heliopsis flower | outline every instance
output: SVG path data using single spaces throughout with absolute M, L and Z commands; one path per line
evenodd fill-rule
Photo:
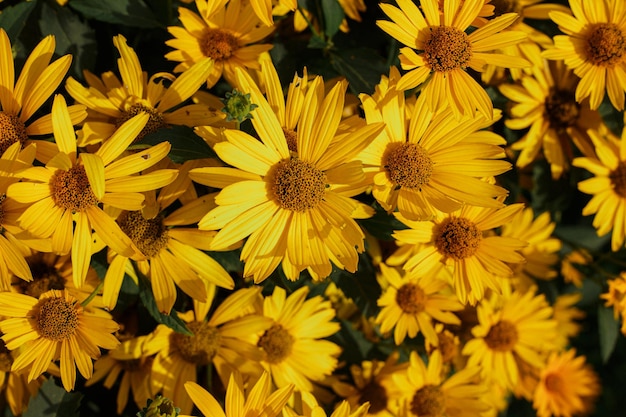
M 617 251 L 623 246 L 626 235 L 626 223 L 624 219 L 626 215 L 626 128 L 624 128 L 620 139 L 607 130 L 604 135 L 590 129 L 589 133 L 596 148 L 596 156 L 578 157 L 571 163 L 575 166 L 583 168 L 592 173 L 594 177 L 578 182 L 578 189 L 582 192 L 593 196 L 581 212 L 585 216 L 595 214 L 593 224 L 599 237 L 612 231 L 611 240 L 611 251 Z
M 578 78 L 560 62 L 545 63 L 542 69 L 533 69 L 533 75 L 524 75 L 518 84 L 502 84 L 498 87 L 501 93 L 512 102 L 509 111 L 510 117 L 505 120 L 505 125 L 512 130 L 529 129 L 522 138 L 511 145 L 511 149 L 520 151 L 515 164 L 520 168 L 524 168 L 536 160 L 542 155 L 550 165 L 553 180 L 558 179 L 569 167 L 571 161 L 576 155 L 571 143 L 584 155 L 593 155 L 594 149 L 586 130 L 601 127 L 602 121 L 598 112 L 590 109 L 588 101 L 577 102 L 573 92 L 578 82 Z
M 317 77 L 309 82 L 303 105 L 306 110 L 298 122 L 296 143 L 297 155 L 290 151 L 286 136 L 275 114 L 264 100 L 258 101 L 252 121 L 261 141 L 239 130 L 228 130 L 224 132 L 227 141 L 215 144 L 214 149 L 220 159 L 233 167 L 202 168 L 190 170 L 190 176 L 196 182 L 222 189 L 214 199 L 218 207 L 208 212 L 197 225 L 202 230 L 218 230 L 211 244 L 213 250 L 221 250 L 247 237 L 240 256 L 244 263 L 244 277 L 253 277 L 256 283 L 263 281 L 281 264 L 286 276 L 291 280 L 296 280 L 302 270 L 308 269 L 314 279 L 323 279 L 331 273 L 332 265 L 353 272 L 357 269 L 358 253 L 364 250 L 364 234 L 354 219 L 368 217 L 373 214 L 370 208 L 350 197 L 361 192 L 355 186 L 365 180 L 360 161 L 351 161 L 382 129 L 382 124 L 365 125 L 335 139 L 341 118 L 347 82 L 338 82 L 325 96 L 322 79 Z M 239 70 L 239 86 L 247 82 L 244 74 Z
M 184 383 L 184 388 L 195 405 L 205 417 L 275 417 L 280 414 L 293 392 L 293 384 L 272 391 L 270 374 L 263 373 L 257 382 L 246 393 L 241 376 L 235 372 L 230 376 L 226 391 L 226 398 L 224 409 L 215 397 L 195 382 L 189 381 Z
M 2 390 L 5 401 L 9 406 L 13 415 L 17 416 L 22 414 L 26 410 L 29 403 L 30 399 L 36 395 L 45 379 L 42 375 L 29 382 L 27 373 L 12 371 L 11 368 L 18 351 L 13 352 L 7 349 L 4 341 L 0 340 L 0 390 Z
M 556 11 L 552 11 L 549 15 L 565 35 L 554 36 L 554 47 L 544 51 L 543 56 L 549 59 L 564 60 L 566 66 L 574 71 L 580 79 L 574 96 L 579 103 L 588 96 L 591 109 L 597 109 L 603 100 L 606 91 L 613 106 L 618 110 L 624 110 L 624 95 L 626 91 L 626 7 L 622 1 L 602 0 L 591 2 L 583 2 L 583 0 L 568 0 L 572 14 Z
M 213 112 L 205 105 L 199 103 L 182 105 L 189 98 L 201 87 L 213 69 L 213 62 L 208 59 L 201 60 L 177 77 L 164 72 L 160 72 L 148 78 L 148 74 L 143 71 L 136 52 L 128 46 L 125 38 L 121 34 L 113 37 L 113 43 L 119 52 L 118 66 L 121 80 L 111 72 L 104 73 L 101 79 L 88 72 L 84 73 L 89 87 L 85 87 L 70 76 L 66 83 L 66 90 L 76 101 L 85 105 L 88 109 L 88 116 L 79 133 L 79 145 L 82 146 L 107 140 L 123 123 L 141 112 L 145 112 L 150 116 L 149 120 L 135 139 L 137 141 L 148 134 L 171 125 L 183 125 L 191 127 L 205 124 Z M 163 81 L 171 82 L 168 87 L 163 86 Z
M 437 335 L 437 344 L 430 343 L 427 339 L 425 343 L 426 350 L 429 355 L 435 350 L 439 350 L 441 354 L 443 365 L 452 364 L 458 369 L 462 368 L 462 366 L 458 366 L 460 357 L 460 340 L 458 335 L 449 330 L 441 323 L 437 323 L 435 326 L 435 331 Z
M 154 392 L 160 392 L 175 403 L 185 413 L 191 412 L 192 403 L 184 391 L 183 384 L 187 381 L 196 381 L 198 368 L 212 364 L 225 385 L 229 376 L 234 370 L 256 377 L 262 373 L 262 369 L 258 365 L 261 355 L 256 346 L 246 341 L 249 336 L 264 332 L 272 322 L 254 313 L 254 303 L 260 292 L 260 286 L 236 291 L 223 300 L 211 315 L 207 317 L 208 310 L 212 303 L 215 292 L 209 291 L 209 303 L 194 303 L 194 310 L 177 315 L 184 321 L 192 335 L 179 333 L 160 323 L 144 345 L 144 355 L 156 354 L 152 365 L 151 376 Z
M 230 84 L 234 86 L 235 74 L 235 68 L 249 69 L 260 69 L 258 60 L 261 54 L 271 49 L 272 44 L 258 44 L 274 31 L 274 27 L 262 25 L 254 10 L 251 2 L 239 0 L 229 0 L 225 6 L 223 2 L 210 2 L 206 0 L 195 0 L 199 15 L 184 7 L 178 7 L 180 21 L 184 27 L 171 26 L 167 29 L 175 38 L 164 42 L 175 49 L 164 56 L 168 59 L 179 63 L 173 71 L 178 72 L 186 71 L 194 63 L 209 57 L 213 62 L 212 70 L 206 79 L 209 88 L 215 85 L 222 75 Z M 221 7 L 214 6 L 221 3 Z
M 394 268 L 379 264 L 381 273 L 389 284 L 378 299 L 377 304 L 381 309 L 375 321 L 380 325 L 381 334 L 393 331 L 395 344 L 400 345 L 406 337 L 414 338 L 421 332 L 430 344 L 437 345 L 438 339 L 432 321 L 434 319 L 440 322 L 450 324 L 460 324 L 460 319 L 451 312 L 463 309 L 463 307 L 451 291 L 448 283 L 429 274 L 424 275 L 415 271 L 403 274 Z
M 319 296 L 305 299 L 309 291 L 307 286 L 301 287 L 288 296 L 283 288 L 276 286 L 271 296 L 265 297 L 260 314 L 273 320 L 271 326 L 255 339 L 256 345 L 262 350 L 263 356 L 261 363 L 270 374 L 276 386 L 283 387 L 293 383 L 298 391 L 310 391 L 314 388 L 312 382 L 320 381 L 335 370 L 341 349 L 337 344 L 321 338 L 329 337 L 338 331 L 340 327 L 338 322 L 332 321 L 335 316 L 335 312 L 328 301 Z
M 477 131 L 491 124 L 493 117 L 486 118 L 482 116 L 455 118 L 451 109 L 447 108 L 436 112 L 430 111 L 426 105 L 427 95 L 420 95 L 411 112 L 405 105 L 404 93 L 396 88 L 399 77 L 398 70 L 392 67 L 389 78 L 384 77 L 373 96 L 361 95 L 366 120 L 370 123 L 385 121 L 385 129 L 370 145 L 355 158 L 362 161 L 366 175 L 372 185 L 372 194 L 385 210 L 392 212 L 397 208 L 404 217 L 413 220 L 424 220 L 434 217 L 434 208 L 446 212 L 457 210 L 464 203 L 480 206 L 498 208 L 503 206 L 502 202 L 493 198 L 509 194 L 504 188 L 480 180 L 480 178 L 498 175 L 511 169 L 510 163 L 497 159 L 506 156 L 501 146 L 507 141 L 493 133 Z
M 8 318 L 0 322 L 0 330 L 3 334 L 2 339 L 9 350 L 21 349 L 11 368 L 14 371 L 28 370 L 28 380 L 32 381 L 46 371 L 52 361 L 60 360 L 60 372 L 63 385 L 68 392 L 74 388 L 77 367 L 82 376 L 88 379 L 92 376 L 93 366 L 91 359 L 98 359 L 101 354 L 99 348 L 115 349 L 120 343 L 112 333 L 118 329 L 117 323 L 108 317 L 89 312 L 67 291 L 50 290 L 39 297 L 39 299 L 22 294 L 7 292 L 0 293 L 0 315 Z
M 562 353 L 552 352 L 546 364 L 541 371 L 540 381 L 535 391 L 533 402 L 533 406 L 537 412 L 537 417 L 570 417 L 574 415 L 587 415 L 592 411 L 595 400 L 600 393 L 601 388 L 599 379 L 591 366 L 587 364 L 585 356 L 576 356 L 576 349 L 571 349 Z
M 324 409 L 320 406 L 316 397 L 311 392 L 298 392 L 296 394 L 297 398 L 296 409 L 292 408 L 288 405 L 284 407 L 283 414 L 286 417 L 327 417 L 327 414 Z M 329 417 L 364 417 L 368 411 L 368 404 L 363 404 L 351 410 L 350 404 L 345 400 L 338 403 Z
M 605 307 L 613 307 L 614 316 L 616 320 L 621 316 L 622 323 L 621 332 L 626 336 L 626 273 L 622 273 L 614 279 L 607 280 L 608 288 L 607 292 L 600 295 L 601 299 L 605 300 Z
M 586 274 L 579 269 L 584 265 L 587 265 L 593 262 L 593 257 L 585 248 L 580 248 L 571 251 L 564 256 L 561 262 L 561 268 L 560 272 L 565 282 L 574 284 L 577 288 L 582 288 L 584 279 L 586 278 Z
M 553 310 L 553 318 L 557 323 L 557 344 L 562 350 L 568 346 L 570 339 L 578 335 L 581 329 L 581 324 L 577 321 L 584 319 L 586 315 L 584 311 L 574 306 L 582 299 L 582 293 L 569 293 L 557 296 L 552 306 Z
M 467 366 L 480 366 L 484 378 L 511 390 L 518 384 L 520 377 L 520 361 L 534 368 L 542 368 L 545 363 L 546 353 L 557 349 L 556 343 L 557 323 L 552 317 L 553 312 L 543 294 L 536 295 L 534 288 L 523 293 L 516 291 L 504 297 L 493 294 L 490 299 L 486 299 L 477 306 L 479 324 L 472 329 L 473 338 L 465 344 L 462 353 L 468 356 Z
M 105 244 L 120 254 L 131 256 L 135 254 L 130 238 L 124 234 L 112 218 L 101 209 L 101 204 L 128 210 L 140 210 L 145 196 L 140 192 L 161 187 L 171 182 L 177 174 L 177 170 L 160 170 L 139 176 L 132 175 L 153 165 L 166 156 L 170 146 L 165 142 L 129 156 L 118 158 L 146 124 L 149 116 L 145 113 L 138 115 L 124 123 L 105 144 L 94 153 L 77 153 L 77 141 L 65 101 L 61 95 L 56 95 L 52 110 L 53 134 L 60 151 L 43 167 L 32 167 L 21 172 L 22 181 L 9 186 L 7 196 L 21 203 L 29 204 L 18 219 L 20 227 L 41 238 L 51 237 L 53 252 L 63 254 L 71 252 L 74 286 L 79 289 L 84 283 L 92 255 L 92 228 Z
M 425 243 L 426 245 L 406 262 L 403 269 L 410 270 L 429 271 L 443 263 L 452 271 L 452 285 L 461 303 L 474 305 L 484 297 L 485 287 L 500 292 L 503 279 L 512 276 L 513 271 L 506 263 L 521 263 L 525 259 L 519 252 L 527 243 L 515 238 L 490 235 L 491 230 L 508 222 L 523 208 L 523 204 L 513 204 L 500 209 L 484 208 L 467 205 L 456 211 L 448 214 L 440 213 L 433 221 L 410 221 L 397 213 L 393 215 L 410 228 L 403 230 L 397 230 L 391 235 L 400 242 L 411 244 Z
M 441 354 L 437 349 L 428 358 L 427 365 L 415 350 L 410 352 L 410 363 L 405 375 L 394 375 L 395 384 L 403 391 L 401 406 L 398 415 L 402 417 L 473 417 L 490 410 L 491 406 L 485 401 L 489 390 L 479 377 L 480 367 L 467 367 L 447 377 L 443 370 L 443 364 Z
M 477 110 L 486 118 L 493 117 L 493 104 L 486 92 L 466 71 L 468 67 L 477 71 L 482 71 L 487 63 L 505 67 L 523 67 L 530 64 L 524 58 L 492 52 L 497 49 L 520 42 L 526 38 L 526 33 L 515 31 L 503 31 L 518 18 L 518 13 L 507 13 L 495 18 L 469 34 L 465 33 L 484 7 L 485 0 L 455 0 L 447 1 L 441 16 L 437 0 L 420 0 L 421 11 L 412 1 L 400 0 L 398 4 L 400 8 L 384 3 L 379 4 L 383 11 L 393 21 L 377 21 L 378 26 L 406 46 L 400 49 L 400 60 L 402 68 L 409 71 L 402 78 L 398 84 L 398 89 L 405 90 L 417 87 L 428 81 L 422 88 L 422 94 L 426 95 L 429 108 L 436 111 L 447 102 L 456 116 L 463 114 L 472 116 Z

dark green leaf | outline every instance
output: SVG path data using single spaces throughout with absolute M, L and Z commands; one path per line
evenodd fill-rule
M 341 6 L 337 0 L 321 0 L 321 4 L 324 17 L 325 28 L 324 29 L 326 35 L 330 40 L 337 33 L 344 17 L 344 13 Z
M 342 347 L 342 352 L 340 360 L 349 364 L 360 364 L 360 362 L 370 357 L 369 354 L 373 347 L 373 343 L 365 338 L 364 334 L 360 331 L 356 329 L 350 321 L 340 320 L 341 324 L 341 328 L 339 332 L 331 336 L 330 340 Z
M 155 28 L 163 26 L 157 19 L 151 11 L 142 0 L 117 0 L 113 1 L 91 0 L 73 0 L 68 4 L 87 18 L 114 24 L 119 24 L 132 27 L 147 28 Z
M 308 43 L 307 47 L 313 49 L 325 49 L 328 45 L 326 41 L 320 37 L 318 36 L 312 36 Z
M 24 27 L 27 19 L 36 6 L 37 2 L 35 1 L 29 1 L 27 2 L 20 2 L 14 6 L 3 9 L 0 15 L 0 27 L 4 29 L 12 43 L 15 43 L 17 38 Z
M 331 63 L 334 69 L 339 73 L 345 76 L 349 83 L 351 91 L 355 94 L 362 93 L 371 94 L 374 90 L 375 85 L 380 81 L 381 75 L 388 73 L 388 68 L 383 58 L 374 49 L 362 47 L 364 48 L 357 48 L 331 51 L 330 56 Z
M 391 235 L 394 231 L 399 230 L 407 229 L 407 226 L 397 220 L 394 216 L 389 214 L 377 204 L 375 204 L 376 213 L 370 218 L 359 220 L 359 223 L 375 238 L 386 241 L 393 241 L 394 239 Z
M 62 388 L 56 385 L 54 379 L 51 378 L 44 382 L 36 395 L 30 399 L 27 410 L 23 413 L 23 417 L 79 417 L 78 409 L 83 395 L 80 393 L 68 393 Z
M 615 347 L 619 334 L 619 322 L 614 318 L 613 309 L 607 308 L 603 306 L 598 306 L 598 320 L 599 336 L 601 355 L 603 363 L 607 363 Z
M 188 160 L 198 159 L 211 157 L 215 157 L 215 153 L 205 141 L 193 132 L 191 128 L 184 126 L 174 126 L 162 129 L 147 135 L 134 145 L 155 145 L 162 142 L 167 141 L 171 144 L 171 149 L 169 155 L 170 159 L 176 163 L 182 163 Z
M 374 316 L 377 312 L 377 300 L 381 293 L 381 289 L 376 279 L 376 273 L 370 259 L 364 254 L 360 254 L 358 269 L 355 274 L 341 270 L 337 270 L 332 273 L 330 277 L 337 287 L 342 290 L 347 297 L 351 298 L 365 317 Z

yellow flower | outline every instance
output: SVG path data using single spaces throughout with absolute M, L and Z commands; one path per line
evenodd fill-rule
M 27 409 L 30 399 L 37 394 L 45 378 L 41 376 L 29 382 L 27 373 L 12 371 L 11 368 L 18 351 L 12 352 L 7 349 L 4 341 L 0 340 L 0 389 L 3 391 L 5 400 L 9 406 L 13 415 L 20 415 Z
M 11 367 L 12 371 L 28 370 L 28 380 L 32 381 L 48 369 L 51 362 L 60 359 L 61 378 L 64 387 L 68 392 L 74 388 L 77 368 L 82 376 L 88 379 L 92 376 L 93 366 L 91 359 L 100 358 L 100 348 L 115 349 L 120 343 L 112 333 L 118 329 L 117 323 L 110 318 L 92 313 L 84 309 L 78 301 L 66 291 L 51 290 L 39 296 L 39 299 L 25 295 L 7 292 L 0 293 L 0 314 L 8 319 L 0 321 L 0 330 L 3 334 L 2 339 L 10 351 L 23 347 Z
M 309 392 L 301 392 L 296 394 L 298 401 L 296 402 L 297 410 L 288 406 L 284 408 L 283 413 L 285 417 L 327 417 L 327 414 L 319 404 L 315 396 Z M 352 410 L 348 402 L 346 401 L 341 401 L 334 409 L 330 416 L 331 417 L 364 417 L 367 413 L 369 404 L 367 403 L 361 405 Z
M 382 124 L 366 125 L 336 138 L 342 112 L 347 82 L 338 82 L 325 96 L 323 81 L 319 76 L 309 82 L 303 104 L 306 111 L 299 119 L 296 142 L 297 155 L 290 150 L 286 136 L 274 112 L 255 86 L 250 77 L 239 71 L 238 85 L 245 86 L 258 105 L 254 112 L 252 121 L 261 141 L 239 130 L 225 130 L 226 141 L 215 144 L 214 149 L 218 156 L 233 167 L 202 168 L 190 170 L 190 176 L 194 181 L 217 188 L 222 188 L 215 200 L 218 207 L 208 212 L 198 225 L 200 230 L 219 230 L 211 243 L 213 250 L 221 250 L 247 237 L 241 255 L 244 264 L 244 277 L 252 277 L 258 283 L 264 280 L 281 264 L 286 276 L 291 280 L 296 280 L 302 270 L 308 269 L 314 279 L 323 279 L 331 273 L 333 264 L 352 273 L 357 269 L 358 253 L 364 250 L 364 234 L 354 219 L 372 216 L 372 209 L 349 197 L 361 192 L 355 187 L 365 179 L 360 162 L 351 160 L 382 130 Z
M 493 106 L 491 100 L 485 91 L 466 71 L 468 67 L 477 71 L 482 71 L 487 63 L 505 67 L 523 67 L 530 64 L 525 59 L 492 52 L 493 50 L 517 43 L 527 38 L 525 33 L 514 31 L 501 31 L 513 23 L 518 17 L 518 13 L 508 13 L 495 18 L 469 34 L 465 33 L 484 7 L 485 0 L 447 0 L 443 12 L 439 13 L 438 0 L 420 0 L 421 11 L 411 0 L 399 0 L 398 4 L 400 8 L 384 3 L 379 4 L 383 11 L 392 21 L 377 21 L 378 26 L 406 46 L 400 49 L 400 60 L 402 68 L 409 71 L 402 78 L 398 85 L 398 89 L 405 90 L 419 86 L 428 80 L 427 84 L 422 88 L 422 94 L 426 95 L 428 106 L 433 110 L 437 110 L 447 102 L 455 115 L 473 115 L 477 109 L 486 118 L 491 118 L 493 114 Z
M 564 60 L 566 66 L 574 71 L 580 80 L 575 93 L 575 98 L 579 102 L 589 96 L 591 109 L 598 109 L 606 92 L 613 106 L 618 110 L 624 110 L 624 94 L 626 90 L 626 7 L 622 1 L 602 0 L 591 2 L 580 0 L 568 0 L 573 15 L 558 11 L 550 12 L 550 17 L 566 35 L 554 36 L 554 47 L 544 52 L 543 56 L 549 59 Z
M 227 5 L 223 2 L 216 2 L 205 0 L 195 0 L 199 15 L 184 7 L 179 7 L 179 17 L 183 27 L 171 26 L 167 29 L 175 38 L 164 42 L 175 50 L 164 55 L 168 59 L 179 63 L 173 71 L 178 72 L 185 71 L 194 63 L 209 57 L 214 62 L 212 70 L 205 80 L 209 88 L 215 85 L 222 75 L 232 85 L 235 79 L 235 68 L 244 68 L 258 69 L 260 66 L 258 61 L 261 54 L 272 48 L 272 44 L 257 44 L 273 32 L 274 27 L 261 25 L 250 2 L 239 0 L 229 0 Z
M 557 296 L 553 306 L 553 319 L 558 323 L 557 328 L 557 344 L 561 349 L 565 349 L 569 344 L 570 339 L 578 335 L 582 326 L 576 321 L 582 320 L 586 317 L 586 313 L 574 306 L 582 299 L 582 293 L 570 293 Z
M 605 300 L 605 307 L 613 307 L 614 315 L 616 321 L 621 315 L 622 322 L 621 331 L 625 336 L 626 334 L 626 273 L 622 272 L 616 279 L 607 280 L 608 288 L 607 292 L 600 295 L 601 299 Z
M 577 288 L 582 288 L 586 274 L 581 271 L 577 266 L 588 265 L 593 261 L 593 257 L 587 250 L 580 248 L 582 249 L 576 249 L 566 254 L 561 261 L 561 269 L 560 271 L 563 278 L 566 283 L 573 283 Z

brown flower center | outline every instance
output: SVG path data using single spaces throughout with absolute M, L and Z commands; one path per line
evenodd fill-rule
M 465 68 L 472 57 L 472 51 L 470 42 L 466 33 L 453 27 L 445 26 L 430 27 L 431 32 L 429 37 L 425 43 L 423 56 L 426 62 L 433 71 L 441 72 L 445 72 L 460 68 Z
M 443 331 L 440 333 L 438 333 L 438 344 L 437 348 L 440 352 L 442 356 L 442 360 L 445 364 L 451 361 L 458 355 L 459 349 L 459 345 L 454 335 L 448 331 Z
M 449 257 L 457 261 L 472 256 L 480 246 L 482 239 L 482 233 L 472 221 L 462 217 L 448 217 L 436 226 L 435 233 L 436 236 L 434 244 L 438 251 L 446 257 Z
M 38 331 L 41 336 L 57 342 L 65 340 L 74 334 L 79 324 L 79 315 L 82 310 L 81 306 L 77 305 L 75 301 L 67 301 L 64 297 L 53 296 L 39 301 L 38 310 L 35 315 L 36 326 Z
M 144 127 L 139 133 L 135 139 L 135 142 L 140 140 L 145 136 L 167 126 L 162 113 L 151 107 L 146 106 L 142 104 L 137 103 L 132 105 L 121 114 L 123 115 L 115 121 L 116 128 L 120 126 L 125 122 L 137 115 L 143 112 L 147 113 L 149 117 L 148 121 Z
M 162 217 L 158 217 L 151 219 L 145 219 L 140 211 L 124 212 L 117 221 L 120 227 L 130 238 L 141 252 L 148 257 L 154 257 L 168 244 L 168 229 L 164 226 Z
M 279 324 L 275 324 L 265 332 L 260 338 L 257 345 L 265 351 L 266 355 L 266 361 L 273 364 L 281 362 L 291 354 L 293 344 L 295 340 L 291 334 Z
M 326 187 L 326 177 L 325 173 L 319 170 L 315 166 L 297 158 L 284 160 L 275 165 L 273 174 L 272 189 L 274 195 L 279 205 L 284 209 L 301 212 L 308 210 L 317 206 L 324 198 Z
M 609 173 L 609 177 L 615 193 L 622 198 L 626 198 L 626 163 L 622 161 L 618 165 L 616 169 Z
M 36 260 L 28 262 L 33 278 L 31 282 L 20 281 L 19 286 L 22 292 L 27 295 L 37 298 L 42 294 L 50 290 L 61 290 L 65 289 L 65 280 L 54 266 L 47 263 L 40 259 L 36 259 Z
M 366 385 L 361 389 L 361 393 L 359 397 L 358 403 L 362 404 L 369 401 L 370 405 L 368 412 L 370 414 L 375 414 L 381 412 L 387 408 L 388 396 L 385 388 L 375 381 L 372 380 Z
M 20 142 L 23 146 L 28 138 L 25 125 L 17 116 L 0 111 L 0 155 L 4 153 L 13 143 Z
M 399 186 L 414 189 L 421 189 L 422 186 L 428 183 L 433 170 L 433 163 L 427 151 L 419 145 L 412 143 L 390 143 L 384 157 L 384 166 L 387 170 L 390 181 Z
M 444 394 L 438 386 L 430 385 L 425 385 L 414 394 L 410 404 L 410 409 L 413 414 L 419 417 L 442 417 L 445 415 L 446 405 L 446 399 Z
M 427 297 L 424 291 L 419 285 L 412 283 L 403 284 L 397 291 L 396 296 L 396 302 L 405 314 L 415 314 L 424 311 Z
M 494 6 L 494 16 L 496 17 L 508 13 L 520 13 L 521 9 L 522 9 L 520 4 L 518 0 L 492 0 L 489 4 Z
M 558 130 L 564 129 L 575 124 L 578 119 L 580 110 L 580 104 L 576 102 L 573 91 L 569 91 L 552 89 L 550 95 L 546 97 L 544 107 L 545 105 L 545 113 L 550 122 L 550 126 L 555 129 Z
M 596 23 L 591 25 L 591 29 L 587 38 L 587 43 L 585 46 L 585 51 L 589 62 L 594 65 L 608 67 L 612 67 L 621 62 L 626 52 L 626 35 L 615 23 Z
M 518 340 L 518 333 L 514 324 L 506 320 L 502 320 L 492 326 L 484 339 L 489 348 L 496 351 L 503 352 L 511 351 Z
M 51 179 L 52 198 L 56 205 L 64 209 L 72 210 L 72 212 L 78 212 L 86 210 L 87 208 L 95 205 L 99 202 L 92 190 L 84 167 L 79 164 L 66 171 L 58 170 Z
M 562 392 L 565 384 L 561 377 L 557 374 L 551 373 L 552 374 L 548 374 L 545 378 L 545 382 L 544 383 L 547 390 L 551 392 Z
M 239 43 L 236 37 L 228 31 L 221 29 L 210 28 L 206 29 L 201 39 L 199 40 L 201 52 L 206 56 L 211 58 L 215 61 L 220 61 L 229 59 L 238 48 L 239 50 Z
M 177 347 L 178 351 L 182 358 L 188 362 L 198 365 L 206 365 L 212 362 L 220 347 L 221 336 L 217 328 L 209 325 L 205 322 L 196 322 L 187 323 L 187 327 L 193 334 L 193 336 L 186 335 L 174 332 L 171 336 L 173 346 Z
M 7 348 L 4 342 L 0 338 L 0 372 L 10 372 L 13 361 L 13 357 L 11 353 Z
M 297 153 L 297 132 L 291 129 L 287 129 L 283 128 L 283 132 L 284 132 L 288 148 L 291 152 Z

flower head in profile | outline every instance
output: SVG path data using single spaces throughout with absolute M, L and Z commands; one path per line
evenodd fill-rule
M 622 272 L 619 276 L 614 279 L 607 280 L 608 290 L 599 297 L 605 301 L 605 307 L 613 307 L 613 310 L 615 319 L 621 318 L 622 323 L 621 330 L 622 334 L 626 335 L 626 273 Z

